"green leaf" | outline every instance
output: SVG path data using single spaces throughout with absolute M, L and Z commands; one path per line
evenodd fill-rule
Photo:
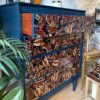
M 9 85 L 11 85 L 17 81 L 17 79 L 16 78 L 12 78 L 9 82 L 8 86 Z
M 24 50 L 22 50 L 22 53 L 23 57 L 25 60 L 26 62 L 29 58 L 29 53 Z
M 10 76 L 10 75 L 6 69 L 3 65 L 3 64 L 0 63 L 0 68 L 6 75 Z
M 5 51 L 5 46 L 4 42 L 0 39 L 0 43 L 3 47 Z
M 7 68 L 8 66 L 10 70 L 16 75 L 16 71 L 19 76 L 19 71 L 17 67 L 14 62 L 7 57 L 1 56 L 0 59 L 0 61 L 7 65 Z
M 4 33 L 2 33 L 4 32 L 0 30 L 0 39 L 4 39 L 5 37 Z
M 10 78 L 7 88 L 6 86 L 4 93 L 3 91 L 3 95 L 7 94 L 7 93 L 17 86 L 18 86 L 18 82 L 19 82 L 16 78 L 12 77 L 10 77 Z M 19 85 L 20 85 L 20 84 L 19 83 Z
M 4 49 L 0 49 L 1 55 L 4 55 L 11 52 L 14 54 L 10 48 L 6 47 L 5 51 Z
M 0 79 L 0 90 L 1 90 L 8 85 L 9 81 L 9 78 L 8 77 L 4 77 Z
M 8 56 L 9 58 L 13 56 L 15 57 L 15 56 L 14 53 L 9 51 L 8 53 L 2 54 L 0 55 Z M 16 59 L 17 58 L 15 58 L 15 59 Z
M 11 38 L 6 38 L 7 41 L 11 43 L 22 43 L 20 40 Z
M 6 38 L 1 41 L 5 42 L 3 44 L 5 45 L 6 49 L 1 51 L 0 49 L 1 56 L 2 55 L 4 55 L 8 56 L 9 54 L 9 57 L 11 53 L 11 57 L 13 54 L 17 57 L 15 58 L 19 58 L 19 56 L 22 60 L 25 59 L 26 61 L 27 57 L 26 59 L 27 55 L 24 54 L 29 52 L 26 51 L 26 44 L 21 42 L 20 40 L 15 40 L 11 38 Z M 10 53 L 9 52 L 13 51 L 14 52 Z M 24 50 L 25 53 L 23 53 Z M 9 47 L 9 48 L 8 49 L 8 47 Z
M 0 91 L 0 100 L 2 100 L 3 93 L 4 92 Z
M 7 46 L 13 51 L 17 59 L 17 54 L 16 50 L 10 43 L 5 40 L 4 41 L 4 42 L 6 45 Z
M 17 87 L 15 88 L 8 93 L 3 99 L 4 100 L 23 100 L 24 92 L 23 88 L 21 87 Z
M 18 53 L 22 60 L 24 59 L 21 52 L 17 49 L 16 48 L 17 53 Z
M 26 48 L 26 44 L 21 42 L 20 40 L 17 40 L 10 38 L 5 39 L 12 45 L 16 47 L 20 47 L 19 46 L 24 48 L 25 49 Z

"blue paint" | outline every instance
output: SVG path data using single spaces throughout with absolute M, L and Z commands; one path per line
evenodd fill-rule
M 73 90 L 74 92 L 76 89 L 76 87 L 77 79 L 72 82 Z
M 69 79 L 64 81 L 63 83 L 57 86 L 57 87 L 53 89 L 48 93 L 40 97 L 38 100 L 48 100 L 48 98 L 57 93 L 57 92 L 61 90 L 67 85 L 73 82 L 73 80 L 77 80 L 80 76 L 79 72 L 78 74 L 77 74 Z M 75 86 L 77 85 L 73 85 Z M 72 87 L 74 88 L 76 87 Z
M 0 7 L 1 9 L 1 17 L 3 24 L 3 29 L 5 34 L 9 37 L 15 38 L 19 38 L 20 40 L 20 33 L 19 35 L 20 31 L 20 23 L 19 18 L 20 20 L 19 13 L 19 8 L 18 4 L 15 5 L 7 7 Z
M 77 45 L 67 45 L 66 47 L 60 48 L 60 49 L 48 52 L 47 52 L 40 54 L 37 55 L 32 57 L 31 59 L 33 60 L 37 58 L 39 58 L 50 55 L 55 54 L 64 50 L 71 49 L 69 48 L 74 48 L 75 46 L 79 46 Z
M 80 66 L 80 74 L 82 70 L 82 64 L 83 52 L 83 33 L 82 35 L 82 42 L 80 46 L 80 64 L 79 62 Z
M 30 82 L 35 82 L 38 79 L 42 77 L 48 76 L 48 74 L 52 73 L 52 71 L 51 72 L 47 72 L 44 76 L 40 76 L 32 79 L 32 80 L 28 81 L 29 84 Z M 72 63 L 72 62 L 67 63 L 66 65 L 60 67 L 63 67 Z M 74 62 L 74 61 L 73 61 Z
M 36 37 L 35 36 L 34 25 L 34 14 L 32 14 L 32 38 Z
M 3 29 L 7 36 L 10 37 L 16 38 L 18 39 L 22 39 L 23 41 L 22 36 L 21 23 L 21 19 L 20 15 L 21 13 L 25 13 L 26 11 L 26 13 L 41 14 L 51 14 L 62 15 L 66 15 L 79 16 L 83 16 L 85 15 L 85 11 L 71 9 L 61 8 L 46 6 L 41 5 L 37 5 L 26 3 L 11 3 L 13 4 L 9 4 L 0 6 L 0 10 L 1 8 L 0 12 L 3 24 Z M 32 24 L 32 28 L 34 25 L 35 24 Z M 34 34 L 31 35 L 34 37 Z M 34 23 L 34 20 L 33 21 Z

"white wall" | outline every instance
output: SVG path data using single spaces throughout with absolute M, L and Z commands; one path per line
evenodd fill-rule
M 6 4 L 6 0 L 0 0 L 0 5 Z M 30 3 L 30 0 L 20 0 L 20 3 L 21 2 L 25 2 Z M 13 0 L 13 2 L 18 2 L 19 0 Z
M 61 0 L 62 2 L 62 6 L 65 8 L 70 8 L 74 9 L 75 7 L 75 0 Z M 42 4 L 44 5 L 48 5 L 52 6 L 52 0 L 42 0 Z
M 2 5 L 6 3 L 6 0 L 0 0 L 0 5 Z
M 74 9 L 75 7 L 75 0 L 62 0 L 62 6 L 65 8 L 70 8 Z M 41 0 L 43 5 L 47 5 L 52 6 L 52 0 Z M 0 0 L 0 5 L 5 4 L 6 0 Z M 15 1 L 16 1 L 17 0 L 15 0 Z

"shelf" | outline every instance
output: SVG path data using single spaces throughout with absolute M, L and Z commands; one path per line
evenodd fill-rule
M 24 41 L 24 37 L 22 33 L 22 26 L 21 21 L 22 23 L 22 17 L 20 16 L 22 13 L 26 13 L 41 14 L 51 14 L 63 16 L 64 15 L 73 17 L 71 16 L 83 16 L 81 17 L 85 16 L 85 11 L 69 9 L 53 7 L 45 6 L 41 5 L 37 5 L 25 3 L 13 3 L 11 4 L 0 6 L 0 15 L 1 13 L 0 17 L 2 18 L 3 27 L 4 31 L 8 37 L 10 37 L 22 40 Z M 54 51 L 47 51 L 49 52 L 42 51 L 46 53 L 39 54 L 35 53 L 38 55 L 32 56 L 31 60 L 35 61 L 36 58 L 40 58 L 46 56 L 59 53 L 60 52 L 66 50 L 67 52 L 67 48 L 69 50 L 72 48 L 74 50 L 73 48 L 76 47 L 78 47 L 78 52 L 79 52 L 78 54 L 80 53 L 80 56 L 78 55 L 75 56 L 78 56 L 80 58 L 79 61 L 79 69 L 81 69 L 82 63 L 82 48 L 83 44 L 81 38 L 77 44 L 73 42 L 70 43 L 70 45 L 66 45 L 66 47 L 64 44 L 65 47 L 60 48 L 56 50 L 52 49 Z M 81 72 L 80 70 L 79 74 L 77 71 L 77 74 L 72 74 L 75 75 L 70 78 L 69 76 L 68 79 L 64 79 L 63 81 L 65 81 L 59 85 L 57 83 L 57 86 L 49 92 L 42 96 L 39 95 L 39 100 L 48 100 L 47 97 L 48 97 L 55 94 L 58 91 L 63 88 L 70 83 L 74 84 L 73 85 L 73 90 L 75 90 L 76 86 L 76 82 L 78 77 L 79 79 Z M 65 34 L 63 37 L 65 38 L 70 38 L 68 34 L 66 37 L 65 36 Z M 55 71 L 51 69 L 52 70 L 48 69 L 49 71 L 47 72 L 55 72 Z M 82 33 L 80 28 L 80 30 L 77 31 L 77 33 Z M 83 20 L 79 20 L 78 26 L 80 26 L 80 22 Z M 53 58 L 52 61 L 58 59 L 56 56 L 54 60 Z M 38 65 L 38 63 L 37 62 L 37 66 L 35 66 L 36 63 L 34 62 L 35 64 L 34 65 L 36 68 Z M 69 27 L 68 29 L 71 31 L 72 28 Z M 79 34 L 76 34 L 76 38 L 77 36 Z M 67 56 L 65 54 L 63 55 L 66 56 L 67 59 Z M 24 64 L 23 67 L 25 68 Z M 41 76 L 44 75 L 43 73 Z M 62 32 L 65 33 L 65 32 L 66 31 Z M 70 53 L 73 54 L 73 52 Z M 42 61 L 39 62 L 42 63 Z M 35 68 L 33 66 L 31 67 Z M 64 69 L 60 70 L 63 71 L 63 70 Z M 39 72 L 38 69 L 37 72 Z M 38 74 L 37 78 L 39 76 Z M 31 77 L 30 81 L 32 79 Z M 31 75 L 30 72 L 29 74 Z M 9 13 L 10 11 L 10 15 Z M 74 33 L 76 33 L 75 31 Z M 33 61 L 32 63 L 33 65 Z M 36 97 L 38 97 L 37 95 Z M 30 100 L 32 100 L 31 98 Z M 71 21 L 72 23 L 72 20 Z M 78 28 L 79 30 L 79 27 Z M 64 29 L 65 31 L 65 28 Z M 44 58 L 43 59 L 44 61 Z
M 37 98 L 36 100 L 48 100 L 48 98 L 55 94 L 69 84 L 73 82 L 79 78 L 81 76 L 80 73 L 77 73 L 77 74 L 68 79 L 67 79 L 62 83 L 58 85 L 54 88 L 52 89 L 47 93 Z M 73 87 L 73 89 L 74 89 L 74 88 Z
M 48 52 L 46 52 L 41 54 L 35 55 L 37 56 L 32 56 L 31 59 L 33 60 L 37 58 L 39 58 L 53 54 L 55 54 L 59 52 L 67 49 L 74 48 L 76 46 L 80 46 L 77 44 L 73 45 L 67 45 L 67 46 L 60 49 Z
M 29 83 L 34 82 L 38 79 L 49 75 L 50 73 L 54 73 L 55 69 L 54 71 L 51 71 L 42 76 L 37 77 L 30 80 L 26 82 L 26 84 Z M 71 61 L 63 66 L 62 66 L 58 68 L 57 69 L 57 70 L 60 69 L 62 70 L 62 67 L 66 67 L 65 66 L 70 64 L 76 61 L 74 60 L 72 61 Z M 64 72 L 65 72 L 65 71 L 64 70 Z
M 42 96 L 40 96 L 38 100 L 48 100 L 48 98 L 55 94 L 62 89 L 67 85 L 73 82 L 73 80 L 77 80 L 80 76 L 80 73 L 77 73 L 76 75 L 66 80 L 61 84 L 56 87 L 49 92 Z

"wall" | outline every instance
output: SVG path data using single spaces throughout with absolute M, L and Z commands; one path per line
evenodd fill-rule
M 61 0 L 62 2 L 62 6 L 65 8 L 70 8 L 74 9 L 75 7 L 75 0 Z M 42 0 L 42 4 L 44 5 L 48 5 L 52 6 L 52 0 Z
M 62 0 L 62 6 L 65 8 L 70 8 L 74 9 L 75 7 L 75 0 Z M 52 6 L 52 0 L 41 0 L 43 5 L 47 5 Z M 5 4 L 6 0 L 0 0 L 0 5 Z M 15 1 L 16 1 L 17 0 L 15 0 Z
M 6 4 L 6 1 L 8 0 L 0 0 L 0 5 Z M 12 1 L 16 1 L 18 0 L 14 0 Z
M 0 0 L 0 5 L 2 5 L 6 3 L 6 0 Z

